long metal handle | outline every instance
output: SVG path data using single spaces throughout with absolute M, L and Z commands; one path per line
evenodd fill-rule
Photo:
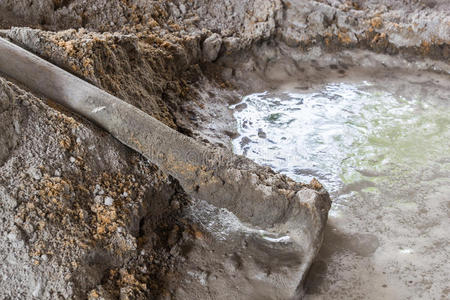
M 126 145 L 139 152 L 167 173 L 177 179 L 185 190 L 193 196 L 207 201 L 219 207 L 225 207 L 237 215 L 241 220 L 262 226 L 284 223 L 300 216 L 316 219 L 314 223 L 324 224 L 330 204 L 328 195 L 325 191 L 315 192 L 307 199 L 299 199 L 300 191 L 310 189 L 310 187 L 289 181 L 283 176 L 268 171 L 245 158 L 236 156 L 226 151 L 209 148 L 174 130 L 133 106 L 75 76 L 4 39 L 0 38 L 0 71 L 38 93 L 43 95 L 96 123 Z M 311 211 L 305 214 L 304 209 Z M 319 226 L 319 233 L 323 226 Z

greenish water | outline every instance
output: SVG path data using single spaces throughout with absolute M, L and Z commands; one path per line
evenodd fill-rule
M 341 83 L 328 85 L 319 90 L 308 93 L 286 92 L 260 93 L 249 95 L 233 108 L 240 136 L 232 142 L 234 151 L 286 174 L 296 180 L 308 182 L 314 177 L 320 180 L 329 191 L 334 200 L 323 247 L 308 284 L 308 297 L 312 299 L 437 299 L 445 299 L 449 296 L 450 244 L 450 94 L 445 91 L 438 97 L 428 92 L 427 97 L 415 96 L 413 85 L 406 87 L 408 97 L 402 97 L 400 93 L 392 94 L 381 86 L 365 82 L 353 84 Z

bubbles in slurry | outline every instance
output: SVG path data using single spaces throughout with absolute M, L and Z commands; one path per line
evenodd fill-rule
M 270 94 L 266 92 L 247 96 L 242 102 L 236 105 L 240 107 L 246 103 L 246 107 L 235 112 L 235 116 L 238 122 L 240 138 L 234 140 L 235 150 L 238 154 L 243 154 L 277 170 L 282 170 L 291 177 L 300 181 L 308 181 L 313 177 L 317 177 L 331 189 L 337 189 L 339 184 L 338 171 L 340 166 L 335 162 L 342 162 L 350 151 L 353 143 L 359 138 L 359 131 L 366 129 L 355 124 L 358 115 L 365 104 L 360 99 L 368 94 L 350 85 L 331 85 L 322 91 L 309 94 L 290 93 Z
M 402 83 L 403 91 L 392 91 L 387 88 L 393 84 L 384 84 L 364 82 L 330 84 L 311 92 L 265 92 L 248 95 L 239 103 L 232 107 L 238 126 L 239 137 L 233 140 L 234 151 L 285 174 L 297 181 L 307 182 L 316 177 L 328 189 L 334 201 L 323 246 L 318 259 L 323 265 L 312 270 L 308 299 L 367 299 L 440 298 L 450 291 L 448 280 L 450 267 L 449 205 L 450 197 L 450 93 L 437 86 Z M 438 93 L 423 91 L 428 88 L 441 89 Z

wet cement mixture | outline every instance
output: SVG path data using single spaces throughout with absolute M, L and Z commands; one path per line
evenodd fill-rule
M 333 234 L 325 224 L 330 205 L 328 195 L 316 179 L 305 185 L 246 161 L 239 166 L 252 172 L 234 172 L 236 182 L 262 182 L 256 195 L 241 190 L 243 198 L 223 205 L 185 190 L 177 180 L 88 120 L 57 104 L 57 99 L 50 99 L 28 89 L 27 85 L 1 74 L 0 70 L 0 279 L 0 299 L 299 299 L 317 292 L 320 299 L 330 299 L 330 294 L 320 295 L 320 284 L 327 273 L 318 271 L 334 245 L 327 241 Z M 131 104 L 175 130 L 212 149 L 230 151 L 239 133 L 230 105 L 238 104 L 247 94 L 273 90 L 313 91 L 324 84 L 365 77 L 373 81 L 395 75 L 398 81 L 439 82 L 440 86 L 450 86 L 450 3 L 446 0 L 389 1 L 385 0 L 351 1 L 338 0 L 312 1 L 253 0 L 196 1 L 88 0 L 1 0 L 0 5 L 0 36 Z M 284 212 L 296 209 L 258 200 L 274 192 L 302 203 L 296 222 L 291 222 Z M 359 276 L 348 269 L 341 288 L 348 299 L 378 299 L 386 296 L 375 289 L 352 294 L 352 276 Z M 435 297 L 448 298 L 450 287 L 436 292 L 421 291 L 421 295 L 398 293 L 403 300 Z M 450 241 L 443 236 L 440 247 L 445 249 Z M 307 279 L 307 272 L 317 256 L 311 275 Z M 332 226 L 342 221 L 331 215 Z M 319 254 L 324 232 L 326 240 Z M 359 211 L 358 216 L 374 213 Z M 441 197 L 449 197 L 443 188 Z M 247 199 L 252 208 L 244 206 Z

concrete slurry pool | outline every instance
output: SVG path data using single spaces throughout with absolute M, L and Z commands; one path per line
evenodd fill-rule
M 233 140 L 234 151 L 288 175 L 298 181 L 308 182 L 315 177 L 329 190 L 333 200 L 323 246 L 318 258 L 312 267 L 307 282 L 307 299 L 446 299 L 449 295 L 450 245 L 449 230 L 450 180 L 450 93 L 431 80 L 409 81 L 394 89 L 395 83 L 378 81 L 371 83 L 370 79 L 358 81 L 330 83 L 311 89 L 297 88 L 293 85 L 286 89 L 250 94 L 231 107 L 238 125 L 239 137 Z

